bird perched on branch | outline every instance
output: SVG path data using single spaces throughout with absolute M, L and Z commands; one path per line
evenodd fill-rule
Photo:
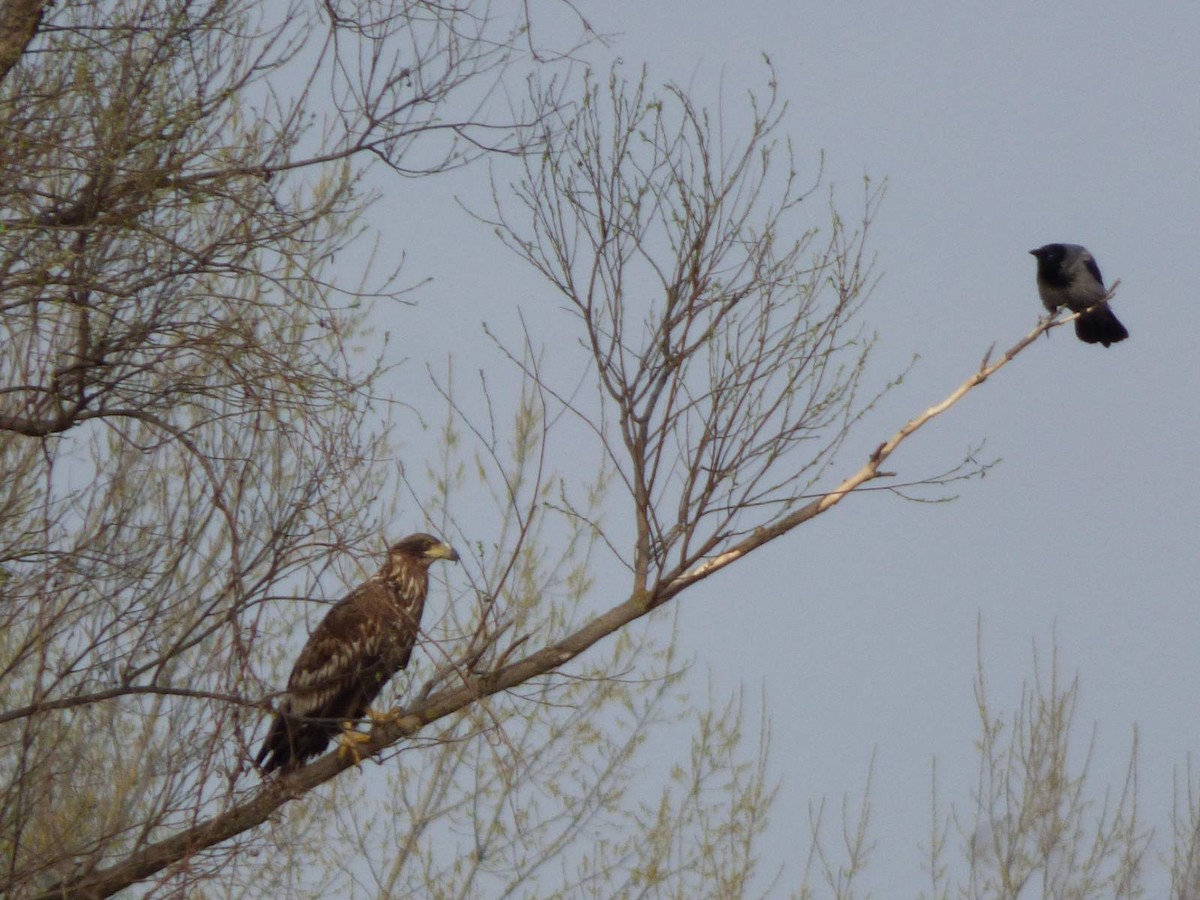
M 1074 322 L 1077 338 L 1087 343 L 1100 343 L 1106 347 L 1126 339 L 1129 334 L 1104 300 L 1107 294 L 1099 268 L 1094 258 L 1085 247 L 1074 244 L 1051 243 L 1029 252 L 1037 258 L 1037 285 L 1043 305 L 1053 315 L 1061 306 L 1080 314 Z
M 354 745 L 368 741 L 368 736 L 352 730 L 352 722 L 362 717 L 388 680 L 398 671 L 406 667 L 419 634 L 419 624 L 427 594 L 429 567 L 437 560 L 457 561 L 460 557 L 451 546 L 430 535 L 417 532 L 390 546 L 386 563 L 379 573 L 334 605 L 309 638 L 290 675 L 285 697 L 255 760 L 267 774 L 279 768 L 288 772 L 324 750 L 332 738 L 342 732 L 342 746 L 357 758 Z

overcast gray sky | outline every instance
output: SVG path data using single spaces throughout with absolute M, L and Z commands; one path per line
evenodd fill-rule
M 806 847 L 807 802 L 861 790 L 872 752 L 878 752 L 873 793 L 875 853 L 867 883 L 882 897 L 912 895 L 926 884 L 917 847 L 928 831 L 930 762 L 937 756 L 943 797 L 967 806 L 975 778 L 975 632 L 982 620 L 984 657 L 997 707 L 1015 704 L 1035 640 L 1047 655 L 1054 633 L 1066 673 L 1081 677 L 1080 741 L 1099 723 L 1093 782 L 1120 784 L 1133 726 L 1140 728 L 1143 812 L 1161 828 L 1156 849 L 1166 854 L 1173 773 L 1200 744 L 1194 696 L 1200 677 L 1195 586 L 1200 569 L 1200 477 L 1197 470 L 1200 309 L 1194 284 L 1200 198 L 1200 4 L 881 2 L 617 2 L 591 18 L 633 73 L 644 61 L 652 80 L 694 84 L 697 99 L 732 104 L 765 81 L 761 52 L 769 54 L 790 108 L 785 124 L 802 165 L 826 156 L 826 179 L 853 212 L 865 173 L 890 184 L 870 244 L 883 277 L 867 313 L 881 340 L 872 367 L 879 383 L 919 353 L 916 369 L 859 434 L 857 447 L 870 447 L 967 378 L 992 342 L 1006 348 L 1033 327 L 1040 312 L 1029 249 L 1051 241 L 1080 242 L 1092 249 L 1108 282 L 1122 280 L 1115 309 L 1132 336 L 1111 349 L 1080 344 L 1067 328 L 1054 331 L 889 461 L 903 479 L 942 470 L 981 438 L 1002 464 L 951 504 L 916 505 L 879 493 L 861 495 L 684 597 L 681 627 L 685 651 L 724 688 L 765 686 L 773 737 L 772 768 L 782 787 L 763 849 L 766 866 L 793 859 Z M 543 312 L 558 304 L 549 291 L 444 198 L 477 190 L 478 173 L 414 186 L 419 216 L 395 214 L 405 194 L 393 184 L 375 219 L 412 260 L 407 276 L 434 278 L 396 325 L 411 359 L 401 376 L 422 379 L 425 361 L 440 365 L 450 344 L 482 348 L 479 321 L 512 328 L 518 311 Z M 864 459 L 850 451 L 837 471 L 849 475 Z M 604 68 L 607 51 L 589 54 Z

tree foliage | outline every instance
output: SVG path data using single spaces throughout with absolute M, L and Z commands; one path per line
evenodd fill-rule
M 488 150 L 514 151 L 512 109 L 497 124 L 478 115 L 479 99 L 524 52 L 521 9 L 502 21 L 483 9 L 451 9 L 423 3 L 309 4 L 114 2 L 6 3 L 0 16 L 0 172 L 0 469 L 0 559 L 7 574 L 0 611 L 0 668 L 6 695 L 0 744 L 0 882 L 6 895 L 63 879 L 67 885 L 233 802 L 248 740 L 277 680 L 262 657 L 261 633 L 281 625 L 275 609 L 309 592 L 333 559 L 366 550 L 388 511 L 373 502 L 392 467 L 382 431 L 389 413 L 372 405 L 387 347 L 363 331 L 367 301 L 398 301 L 395 258 L 350 280 L 332 271 L 331 262 L 359 238 L 358 214 L 373 198 L 361 185 L 368 162 L 411 176 L 453 168 Z
M 688 698 L 665 614 L 689 588 L 805 524 L 869 483 L 896 484 L 883 465 L 897 448 L 1061 320 L 1048 321 L 882 442 L 854 472 L 834 478 L 846 440 L 881 394 L 863 390 L 872 338 L 862 313 L 873 282 L 865 240 L 882 192 L 868 182 L 861 210 L 849 223 L 792 156 L 773 79 L 739 105 L 744 121 L 708 112 L 677 86 L 654 90 L 646 77 L 572 77 L 574 49 L 540 47 L 530 4 L 162 2 L 23 2 L 0 11 L 0 513 L 0 892 L 15 896 L 106 896 L 139 882 L 150 895 L 194 888 L 239 894 L 742 896 L 763 877 L 754 848 L 770 805 L 765 726 L 752 727 L 742 697 Z M 471 204 L 570 314 L 575 341 L 563 358 L 546 359 L 537 329 L 498 349 L 516 386 L 504 402 L 489 375 L 467 389 L 453 370 L 398 404 L 388 370 L 409 349 L 376 330 L 378 307 L 403 302 L 399 255 L 365 253 L 366 173 L 431 176 L 484 156 L 497 159 L 491 207 Z M 362 578 L 402 490 L 428 523 L 467 550 L 465 572 L 438 604 L 392 723 L 374 727 L 368 748 L 384 764 L 354 779 L 334 753 L 282 778 L 263 781 L 248 760 L 292 655 L 322 609 L 297 601 L 330 597 Z M 423 423 L 442 415 L 440 457 L 425 464 L 398 456 L 388 426 L 408 413 Z M 1020 782 L 995 746 L 987 757 L 1005 790 L 986 797 L 990 816 Z M 1030 705 L 1020 738 L 1051 755 L 1057 739 Z M 932 485 L 979 472 L 971 462 L 908 480 Z M 1068 727 L 1071 697 L 1054 685 L 1055 728 Z M 1070 804 L 1046 812 L 1046 828 L 1081 821 Z M 588 40 L 591 30 L 570 5 L 550 4 Z

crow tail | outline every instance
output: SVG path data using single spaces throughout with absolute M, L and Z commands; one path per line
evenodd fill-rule
M 1080 315 L 1075 322 L 1076 336 L 1082 341 L 1088 343 L 1100 343 L 1106 347 L 1126 339 L 1129 333 L 1105 302 L 1104 303 Z

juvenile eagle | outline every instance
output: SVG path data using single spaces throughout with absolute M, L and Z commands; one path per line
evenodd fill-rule
M 427 534 L 417 532 L 390 546 L 387 561 L 379 573 L 335 605 L 313 632 L 293 667 L 281 707 L 255 759 L 266 774 L 277 769 L 291 770 L 322 751 L 347 722 L 361 718 L 387 681 L 399 670 L 406 667 L 419 634 L 419 625 L 428 589 L 428 568 L 437 560 L 457 561 L 460 557 L 451 546 Z

